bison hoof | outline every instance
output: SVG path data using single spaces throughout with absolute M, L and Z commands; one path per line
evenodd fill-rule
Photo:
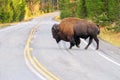
M 69 47 L 69 49 L 72 49 L 72 47 Z
M 81 46 L 77 45 L 78 48 L 81 48 L 79 47 Z
M 87 47 L 85 47 L 85 50 L 87 50 Z
M 98 48 L 95 49 L 98 50 Z

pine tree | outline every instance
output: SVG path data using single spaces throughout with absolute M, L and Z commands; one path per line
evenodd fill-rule
M 87 12 L 86 1 L 84 0 L 79 0 L 77 8 L 77 17 L 82 18 L 88 17 L 87 16 Z
M 103 8 L 103 2 L 102 4 L 101 0 L 86 0 L 86 4 L 87 12 L 87 17 L 96 17 L 102 14 L 103 10 L 102 12 Z
M 108 11 L 107 15 L 108 13 L 108 17 L 111 21 L 115 21 L 119 19 L 120 19 L 119 15 L 120 17 L 120 10 L 119 12 L 120 6 L 119 7 L 120 3 L 119 0 L 110 0 L 112 1 L 108 1 Z
M 75 5 L 76 3 L 72 1 L 72 2 L 69 0 L 59 0 L 59 5 L 61 12 L 60 17 L 63 18 L 69 17 L 73 17 L 77 14 L 75 12 L 76 8 Z
M 14 19 L 12 19 L 13 15 L 13 13 L 12 9 L 10 5 L 11 5 L 11 1 L 9 0 L 0 0 L 0 6 L 1 4 L 0 11 L 0 23 L 10 22 Z
M 0 11 L 0 22 L 3 23 L 12 22 L 16 21 L 20 21 L 24 18 L 25 12 L 25 0 L 0 0 L 0 6 L 1 4 Z
M 25 11 L 25 7 L 26 3 L 25 5 L 25 0 L 12 0 L 12 5 L 11 6 L 14 13 L 13 17 L 13 21 L 20 21 L 24 19 Z

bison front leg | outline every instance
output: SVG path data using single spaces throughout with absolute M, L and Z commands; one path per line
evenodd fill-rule
M 81 42 L 80 38 L 75 38 L 76 45 L 79 49 L 80 47 L 79 45 Z
M 86 50 L 92 42 L 93 38 L 94 37 L 90 37 L 89 39 L 89 43 L 88 44 L 85 48 Z
M 70 39 L 70 45 L 69 49 L 71 49 L 76 43 L 73 37 Z

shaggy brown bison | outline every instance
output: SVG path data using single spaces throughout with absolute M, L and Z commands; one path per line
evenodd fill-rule
M 57 42 L 57 43 L 61 40 L 67 41 L 70 42 L 70 47 L 71 49 L 74 45 L 79 46 L 80 42 L 80 38 L 82 38 L 87 39 L 89 36 L 89 42 L 87 46 L 85 48 L 86 50 L 91 43 L 93 39 L 96 41 L 97 45 L 96 49 L 100 48 L 99 47 L 99 41 L 97 37 L 98 33 L 99 35 L 100 29 L 99 31 L 99 26 L 92 22 L 87 21 L 87 20 L 76 18 L 66 18 L 62 20 L 60 24 L 54 24 L 52 28 L 53 39 L 54 38 L 55 38 Z

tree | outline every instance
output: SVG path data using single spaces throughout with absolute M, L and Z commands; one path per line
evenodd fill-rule
M 1 5 L 0 10 L 0 23 L 9 22 L 10 22 L 13 20 L 12 16 L 13 18 L 13 13 L 12 9 L 10 5 L 11 5 L 11 1 L 9 0 L 0 0 L 0 7 Z
M 52 5 L 55 10 L 59 9 L 58 8 L 58 2 L 57 1 L 59 0 L 52 0 Z
M 108 14 L 107 12 L 108 17 L 111 21 L 115 21 L 119 19 L 120 19 L 120 4 L 119 0 L 110 0 L 112 1 L 108 1 Z
M 25 11 L 25 0 L 0 0 L 0 6 L 1 4 L 0 11 L 0 22 L 3 23 L 16 21 L 20 21 L 24 19 Z
M 30 9 L 29 14 L 30 15 L 34 15 L 35 13 L 35 5 L 40 4 L 40 0 L 26 0 L 26 4 L 29 11 Z
M 77 17 L 83 18 L 87 17 L 87 12 L 86 1 L 84 0 L 79 0 L 77 8 Z
M 77 0 L 72 1 L 74 0 L 59 0 L 59 7 L 61 11 L 60 17 L 62 18 L 71 17 L 75 17 L 76 15 L 76 11 L 77 7 L 76 3 L 77 5 Z
M 24 19 L 25 13 L 25 7 L 26 3 L 25 5 L 25 0 L 12 0 L 12 5 L 11 6 L 14 14 L 13 15 L 13 21 L 20 21 Z

